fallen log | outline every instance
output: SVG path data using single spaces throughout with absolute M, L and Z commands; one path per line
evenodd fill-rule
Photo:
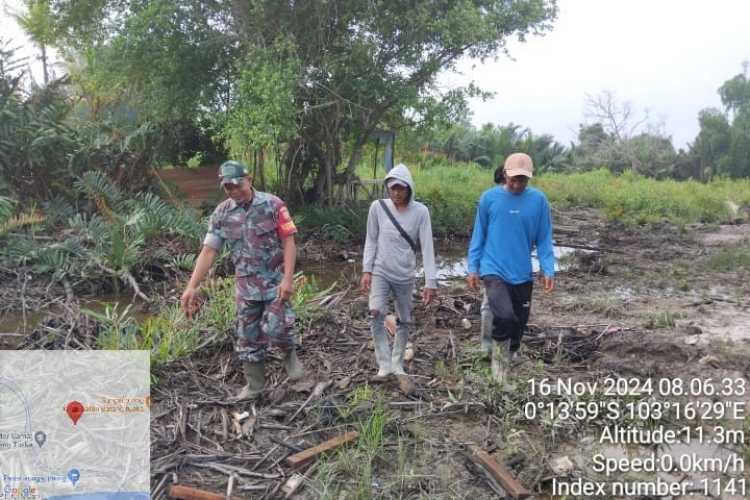
M 220 494 L 185 486 L 177 485 L 172 485 L 169 489 L 168 495 L 172 498 L 187 500 L 225 500 L 228 498 L 226 495 Z M 232 500 L 239 500 L 239 497 L 228 497 Z
M 344 434 L 337 436 L 322 443 L 316 446 L 290 456 L 286 460 L 287 465 L 296 468 L 307 464 L 324 452 L 331 450 L 357 439 L 358 435 L 358 431 L 351 431 Z
M 471 446 L 472 457 L 476 462 L 487 470 L 490 474 L 511 497 L 515 499 L 527 498 L 530 494 L 528 490 L 518 481 L 506 467 L 498 462 L 490 455 L 479 447 Z

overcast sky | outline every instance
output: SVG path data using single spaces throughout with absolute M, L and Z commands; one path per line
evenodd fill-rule
M 530 127 L 535 134 L 549 133 L 565 144 L 575 139 L 579 123 L 584 119 L 584 96 L 611 89 L 621 100 L 629 100 L 638 111 L 648 108 L 653 122 L 662 122 L 664 131 L 672 136 L 676 147 L 684 147 L 698 132 L 697 115 L 700 109 L 721 104 L 716 90 L 724 81 L 741 72 L 741 61 L 750 59 L 750 0 L 559 0 L 559 14 L 552 31 L 543 37 L 532 37 L 525 43 L 510 42 L 509 47 L 514 60 L 505 57 L 482 64 L 461 64 L 462 74 L 441 79 L 443 86 L 458 85 L 474 80 L 481 88 L 497 92 L 492 101 L 471 103 L 476 126 L 488 122 L 503 124 L 511 122 Z M 21 41 L 20 31 L 5 13 L 8 4 L 17 8 L 20 0 L 0 0 L 0 35 Z
M 526 43 L 508 44 L 515 62 L 506 58 L 475 65 L 463 64 L 463 76 L 445 79 L 451 83 L 460 83 L 473 79 L 480 87 L 498 93 L 492 101 L 472 103 L 475 125 L 489 122 L 505 124 L 511 122 L 530 127 L 535 134 L 550 133 L 558 140 L 567 144 L 577 136 L 578 124 L 584 119 L 584 96 L 611 89 L 619 98 L 629 100 L 639 112 L 649 107 L 651 118 L 663 122 L 665 132 L 672 136 L 676 148 L 694 140 L 698 131 L 697 114 L 702 108 L 721 105 L 717 90 L 725 81 L 742 71 L 741 62 L 750 59 L 750 0 L 559 0 L 559 14 L 552 31 L 545 36 L 529 38 Z

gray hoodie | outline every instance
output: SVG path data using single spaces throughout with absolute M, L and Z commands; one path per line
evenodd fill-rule
M 363 258 L 363 272 L 370 272 L 394 283 L 406 283 L 415 279 L 416 261 L 415 253 L 393 224 L 377 200 L 370 205 L 367 223 L 367 233 Z M 411 188 L 411 196 L 405 211 L 399 212 L 389 197 L 384 201 L 393 215 L 413 241 L 421 247 L 422 257 L 425 274 L 425 286 L 429 288 L 437 288 L 436 271 L 430 215 L 427 207 L 419 202 L 415 201 L 415 188 L 413 179 L 407 167 L 399 163 L 385 176 L 384 183 L 393 178 L 405 182 Z

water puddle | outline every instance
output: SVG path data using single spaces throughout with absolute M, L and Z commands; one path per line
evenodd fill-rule
M 22 311 L 17 311 L 0 315 L 0 349 L 14 349 L 22 343 L 23 339 L 37 328 L 42 321 L 49 316 L 63 312 L 61 308 L 53 306 L 45 309 L 29 311 L 24 315 Z M 116 307 L 120 313 L 132 303 L 132 294 L 110 295 L 94 299 L 80 299 L 80 308 L 90 310 L 96 313 L 104 313 L 106 309 Z M 140 321 L 146 318 L 148 314 L 141 312 L 140 305 L 137 301 L 130 309 L 130 314 Z
M 335 284 L 339 286 L 349 283 L 358 283 L 360 279 L 361 267 L 361 255 L 354 258 L 346 260 L 341 259 L 318 262 L 301 262 L 297 267 L 298 271 L 303 271 L 305 276 L 309 279 L 313 279 L 319 289 L 324 290 Z
M 437 280 L 444 280 L 465 279 L 468 275 L 467 255 L 468 247 L 453 246 L 439 249 L 436 256 L 437 276 Z M 556 264 L 555 268 L 556 272 L 564 271 L 567 267 L 567 257 L 573 255 L 574 249 L 555 246 L 554 252 L 556 259 Z M 539 264 L 536 252 L 532 253 L 532 264 L 533 272 L 539 272 Z M 424 271 L 421 265 L 416 272 L 419 278 L 423 277 Z
M 31 333 L 38 324 L 45 318 L 49 311 L 43 311 L 35 310 L 26 312 L 25 316 L 22 312 L 14 312 L 0 316 L 0 349 L 15 349 L 23 340 L 27 334 Z
M 300 262 L 297 267 L 310 279 L 314 280 L 319 289 L 324 290 L 335 284 L 339 287 L 359 282 L 361 270 L 361 255 L 355 255 L 349 259 L 332 258 L 322 262 Z M 19 311 L 0 316 L 0 349 L 14 348 L 19 345 L 25 336 L 33 331 L 46 316 L 61 312 L 54 307 L 44 310 L 27 311 L 25 316 Z M 466 258 L 467 244 L 451 244 L 447 245 L 437 245 L 436 254 L 438 279 L 442 281 L 461 279 L 465 279 L 468 274 Z M 120 312 L 132 302 L 132 294 L 122 294 L 81 301 L 81 307 L 102 313 L 107 307 L 117 306 Z M 555 255 L 558 260 L 556 267 L 557 272 L 566 268 L 566 256 L 572 255 L 573 249 L 562 247 L 554 247 Z M 539 267 L 538 259 L 534 253 L 532 260 L 534 272 L 538 272 Z M 131 311 L 139 320 L 143 319 L 135 306 Z M 417 270 L 418 279 L 423 278 L 423 269 L 420 265 Z

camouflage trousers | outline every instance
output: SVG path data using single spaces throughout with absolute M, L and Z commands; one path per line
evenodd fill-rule
M 290 302 L 277 300 L 265 301 L 250 301 L 237 297 L 236 302 L 237 309 L 235 350 L 240 361 L 260 362 L 264 360 L 269 346 L 278 347 L 285 352 L 294 347 L 293 330 L 295 316 Z

